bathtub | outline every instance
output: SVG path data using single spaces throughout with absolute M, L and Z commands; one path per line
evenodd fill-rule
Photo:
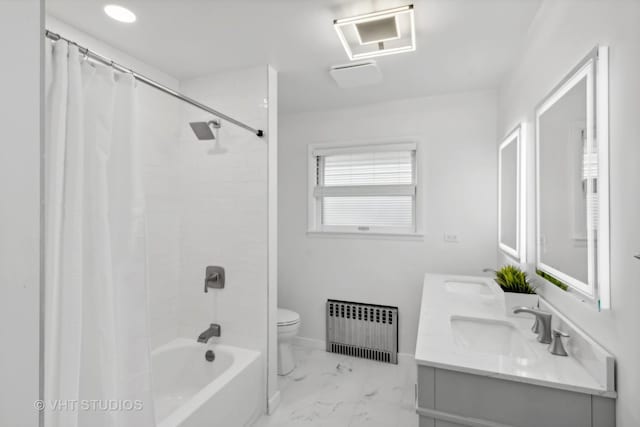
M 263 412 L 263 397 L 264 391 L 260 352 L 229 346 L 197 343 L 194 339 L 179 338 L 152 351 L 152 384 L 157 427 L 230 427 L 251 425 Z M 205 359 L 206 350 L 214 350 L 215 360 L 210 362 Z

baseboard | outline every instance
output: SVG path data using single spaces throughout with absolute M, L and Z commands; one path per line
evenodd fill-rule
M 326 350 L 326 341 L 311 338 L 296 336 L 294 339 L 294 346 L 310 349 L 321 350 Z
M 326 341 L 322 340 L 318 340 L 314 338 L 300 337 L 295 337 L 293 340 L 293 345 L 297 347 L 307 348 L 313 350 L 325 350 L 327 347 Z
M 415 363 L 415 358 L 413 354 L 407 353 L 398 353 L 398 360 L 399 364 L 404 364 Z
M 276 391 L 268 400 L 267 405 L 267 413 L 268 415 L 272 415 L 276 410 L 280 404 L 281 400 L 281 395 L 280 391 Z
M 308 349 L 321 350 L 326 350 L 326 341 L 312 338 L 298 336 L 294 338 L 294 346 Z M 402 364 L 415 363 L 415 359 L 413 354 L 409 353 L 398 353 L 398 361 Z

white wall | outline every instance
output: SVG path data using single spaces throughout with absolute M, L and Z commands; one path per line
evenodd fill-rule
M 217 140 L 228 151 L 221 155 L 209 154 L 214 142 L 198 141 L 188 125 L 189 121 L 204 121 L 213 119 L 210 115 L 185 104 L 182 116 L 180 146 L 177 160 L 179 167 L 179 196 L 175 201 L 180 207 L 180 276 L 177 284 L 180 288 L 179 317 L 179 334 L 183 336 L 195 338 L 212 323 L 221 323 L 222 335 L 217 342 L 255 349 L 262 352 L 266 378 L 268 323 L 268 146 L 266 138 L 259 138 L 246 130 L 224 121 Z M 182 92 L 228 115 L 257 128 L 268 130 L 268 67 L 262 66 L 247 69 L 230 71 L 180 83 Z M 220 265 L 226 269 L 226 287 L 221 290 L 210 289 L 208 293 L 203 292 L 206 265 Z M 266 381 L 264 387 L 264 401 L 266 407 Z
M 53 16 L 47 13 L 46 18 L 46 29 L 59 34 L 64 37 L 73 41 L 121 64 L 153 79 L 173 89 L 178 89 L 180 83 L 174 77 L 155 67 L 150 65 L 127 53 L 113 47 L 106 41 L 96 38 Z
M 0 0 L 0 44 L 4 57 L 0 71 L 0 121 L 2 153 L 0 157 L 0 286 L 2 293 L 0 300 L 0 376 L 2 383 L 0 390 L 0 426 L 33 427 L 38 425 L 39 415 L 32 404 L 39 398 L 40 341 L 40 163 L 42 124 L 41 104 L 42 100 L 42 44 L 41 31 L 43 16 L 42 2 L 38 0 Z
M 327 298 L 399 306 L 399 352 L 412 353 L 415 347 L 419 308 L 423 278 L 426 272 L 478 274 L 483 267 L 495 265 L 497 201 L 496 98 L 493 92 L 471 93 L 402 100 L 341 110 L 292 114 L 280 117 L 279 170 L 279 305 L 299 312 L 301 316 L 300 336 L 317 340 L 325 339 L 325 303 Z M 420 183 L 426 202 L 424 217 L 425 234 L 423 239 L 314 237 L 307 234 L 307 147 L 308 143 L 382 139 L 411 136 L 419 140 L 422 166 Z M 461 243 L 447 243 L 442 239 L 445 232 L 459 233 Z
M 561 1 L 547 0 L 543 5 L 533 25 L 519 65 L 505 82 L 499 93 L 498 135 L 503 135 L 519 121 L 524 120 L 532 124 L 535 105 L 597 44 L 610 46 L 610 147 L 611 235 L 611 300 L 612 310 L 601 313 L 552 286 L 541 290 L 546 298 L 616 356 L 617 360 L 617 415 L 619 427 L 632 427 L 640 425 L 640 368 L 640 341 L 637 328 L 640 323 L 640 261 L 634 259 L 633 254 L 640 252 L 640 196 L 637 185 L 640 181 L 640 143 L 638 139 L 640 132 L 640 47 L 640 2 L 633 0 L 567 0 Z M 534 219 L 533 144 L 529 145 L 528 216 Z M 535 230 L 531 221 L 528 228 L 529 264 L 534 262 Z M 533 126 L 529 126 L 528 141 L 533 141 Z M 499 261 L 507 262 L 502 255 Z

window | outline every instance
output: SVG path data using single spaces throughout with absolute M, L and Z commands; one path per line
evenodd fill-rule
M 310 205 L 309 230 L 317 232 L 378 233 L 399 234 L 416 234 L 416 215 L 417 176 L 416 169 L 416 143 L 411 143 L 388 144 L 330 147 L 320 145 L 310 146 Z

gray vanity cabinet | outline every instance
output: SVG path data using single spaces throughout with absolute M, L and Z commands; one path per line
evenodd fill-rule
M 420 427 L 555 427 L 615 427 L 615 400 L 598 396 L 472 374 L 418 365 L 418 380 L 416 405 L 420 420 Z

